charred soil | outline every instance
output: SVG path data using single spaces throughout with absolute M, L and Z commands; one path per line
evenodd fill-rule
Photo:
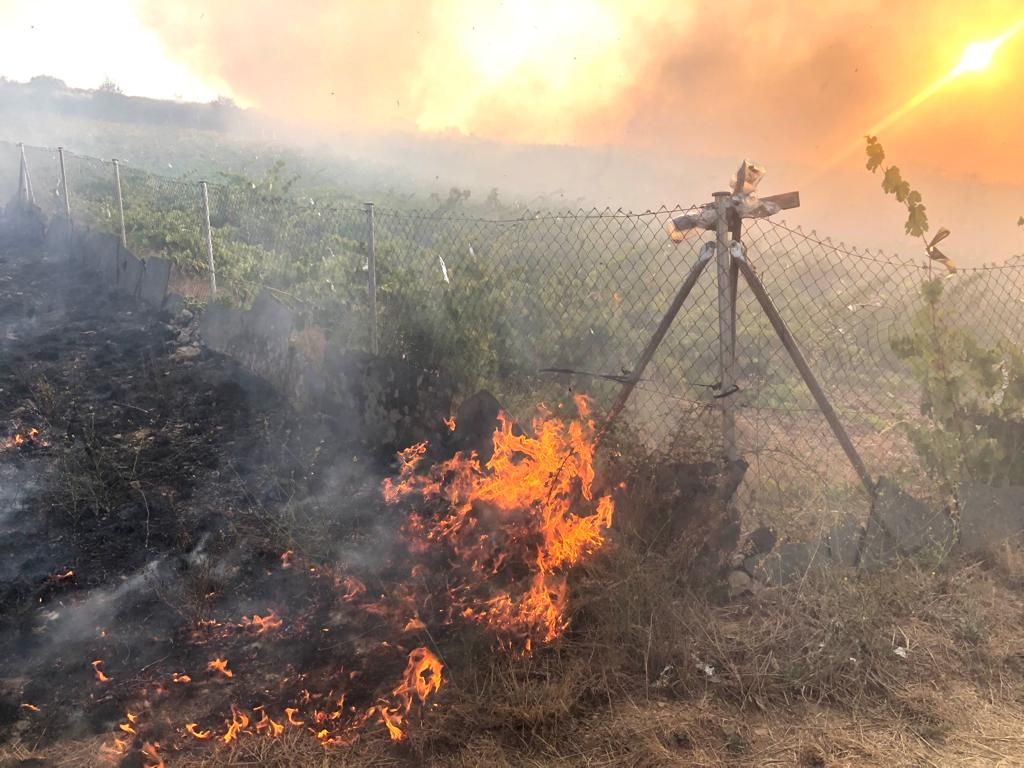
M 408 548 L 397 534 L 409 518 L 381 495 L 382 481 L 399 473 L 372 458 L 379 452 L 333 419 L 294 411 L 269 388 L 230 360 L 198 346 L 193 312 L 158 313 L 106 292 L 93 276 L 34 250 L 0 252 L 0 737 L 0 766 L 11 766 L 543 766 L 884 766 L 1024 764 L 1024 603 L 1024 557 L 1011 548 L 984 563 L 904 564 L 868 577 L 828 573 L 723 601 L 699 593 L 677 556 L 621 523 L 612 542 L 568 579 L 570 629 L 545 647 L 511 649 L 455 623 L 442 605 L 410 597 Z M 432 552 L 412 570 L 434 596 L 462 567 L 449 552 Z M 659 519 L 637 485 L 621 517 Z

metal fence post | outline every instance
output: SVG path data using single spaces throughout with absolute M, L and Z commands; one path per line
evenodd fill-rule
M 367 238 L 368 300 L 370 319 L 370 347 L 372 354 L 379 355 L 379 349 L 376 302 L 377 297 L 376 286 L 374 205 L 372 202 L 366 202 L 365 207 L 368 231 Z
M 35 205 L 35 201 L 34 192 L 31 180 L 30 172 L 25 151 L 24 144 L 19 144 L 21 157 L 21 165 L 26 197 L 24 198 L 29 207 Z
M 67 181 L 64 151 L 64 147 L 58 147 L 59 160 L 62 186 L 65 205 L 66 220 L 70 223 L 71 219 L 71 211 L 69 190 Z
M 216 279 L 211 225 L 210 218 L 208 192 L 208 186 L 206 181 L 201 181 L 200 184 L 203 209 L 203 218 L 208 260 L 208 265 L 210 276 L 210 296 L 211 300 L 216 298 Z
M 719 330 L 719 389 L 723 418 L 722 428 L 725 457 L 730 463 L 738 458 L 736 438 L 735 417 L 731 397 L 735 389 L 735 321 L 732 263 L 730 252 L 730 231 L 728 215 L 731 192 L 715 192 L 714 199 L 717 215 L 717 263 Z
M 121 244 L 123 248 L 127 249 L 127 243 L 125 221 L 123 206 L 122 189 L 119 168 L 119 163 L 117 159 L 113 159 L 115 190 L 120 220 Z

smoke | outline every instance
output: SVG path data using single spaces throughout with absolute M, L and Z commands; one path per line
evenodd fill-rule
M 858 136 L 955 64 L 966 41 L 995 37 L 1020 14 L 1015 0 L 980 0 L 967 18 L 943 2 L 858 0 L 826 9 L 814 0 L 771 5 L 745 0 L 722 6 L 704 2 L 617 3 L 600 0 L 564 0 L 558 3 L 445 0 L 416 4 L 388 0 L 370 5 L 317 0 L 283 7 L 274 1 L 166 4 L 143 0 L 139 16 L 165 39 L 167 50 L 205 78 L 227 82 L 237 97 L 275 116 L 313 125 L 365 132 L 413 131 L 475 136 L 508 142 L 658 146 L 673 154 L 742 154 L 814 166 Z M 1001 52 L 998 67 L 969 83 L 956 83 L 891 130 L 890 146 L 900 149 L 905 163 L 948 174 L 976 174 L 989 182 L 1016 182 L 1015 161 L 1024 159 L 1024 148 L 1007 140 L 1024 118 L 1024 100 L 1006 97 L 1024 86 L 1012 79 L 1024 60 L 1024 45 L 1018 41 Z

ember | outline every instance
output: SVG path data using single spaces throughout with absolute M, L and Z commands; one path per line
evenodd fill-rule
M 159 743 L 154 743 L 146 742 L 142 748 L 142 753 L 149 761 L 144 764 L 146 768 L 165 768 L 165 763 L 158 753 Z
M 100 668 L 104 662 L 98 659 L 91 662 L 91 664 L 98 682 L 103 683 L 109 682 L 111 678 L 108 677 Z
M 39 429 L 33 428 L 29 428 L 28 430 L 16 432 L 7 439 L 5 446 L 6 449 L 11 450 L 17 449 L 24 450 L 35 448 L 43 448 L 48 447 L 48 443 L 40 437 Z
M 251 619 L 247 617 L 243 617 L 240 627 L 254 630 L 259 635 L 281 628 L 283 621 L 271 610 L 267 616 L 262 616 L 254 614 Z
M 232 671 L 228 667 L 228 660 L 217 658 L 212 660 L 208 663 L 207 668 L 210 671 L 214 671 L 226 678 L 231 678 L 234 676 Z

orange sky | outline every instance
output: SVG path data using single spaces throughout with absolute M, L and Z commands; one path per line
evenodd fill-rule
M 218 3 L 139 0 L 139 19 L 161 36 L 168 56 L 208 81 L 223 81 L 236 96 L 276 115 L 348 129 L 453 132 L 518 142 L 657 146 L 691 153 L 763 157 L 815 167 L 954 65 L 968 42 L 993 38 L 1024 15 L 1020 0 L 979 0 L 968 5 L 948 0 L 790 0 L 784 4 L 735 0 L 726 8 L 712 2 L 613 2 L 609 0 L 436 0 L 428 3 L 382 0 L 373 4 L 315 0 L 283 5 L 272 0 L 222 0 Z M 883 141 L 903 167 L 1015 185 L 1024 159 L 1024 78 L 1024 33 L 1009 41 L 986 73 L 961 77 L 886 132 Z

